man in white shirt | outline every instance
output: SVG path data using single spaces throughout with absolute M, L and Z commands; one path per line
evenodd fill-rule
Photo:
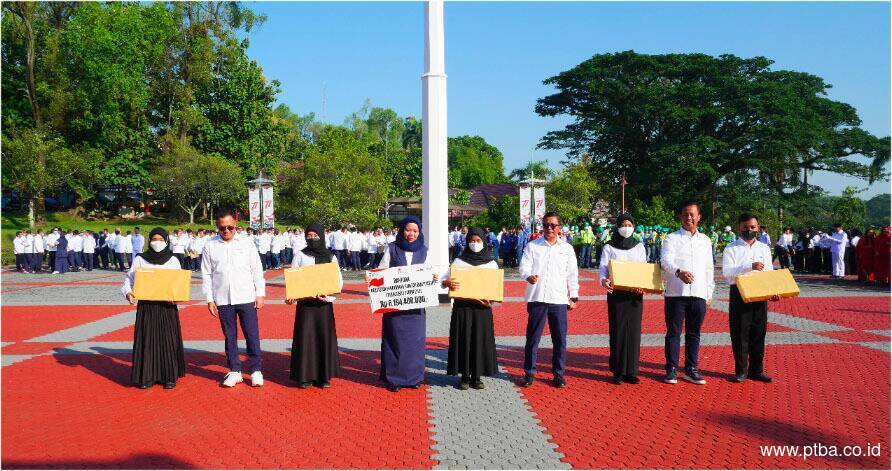
M 714 270 L 711 241 L 707 235 L 699 232 L 697 228 L 702 216 L 699 203 L 692 201 L 686 201 L 680 207 L 678 215 L 683 228 L 668 235 L 664 242 L 661 252 L 661 265 L 667 276 L 664 307 L 667 330 L 665 341 L 666 374 L 663 381 L 669 384 L 677 384 L 677 373 L 680 344 L 680 337 L 683 324 L 685 328 L 685 374 L 683 378 L 692 383 L 701 385 L 707 382 L 698 372 L 698 357 L 701 327 L 705 317 L 707 306 L 711 301 L 714 289 Z
M 199 271 L 201 266 L 201 255 L 204 247 L 208 239 L 207 235 L 205 230 L 200 230 L 196 235 L 196 237 L 191 241 L 189 249 L 192 252 L 199 255 L 193 259 L 193 271 Z
M 300 253 L 306 246 L 306 240 L 305 235 L 301 227 L 296 228 L 296 229 L 291 242 L 291 249 L 292 265 L 294 254 Z M 320 234 L 320 238 L 325 235 Z
M 53 272 L 55 269 L 55 264 L 56 254 L 58 242 L 60 235 L 60 231 L 58 227 L 54 227 L 51 233 L 47 235 L 46 240 L 46 250 L 48 254 L 48 271 Z
M 833 232 L 827 240 L 830 249 L 831 257 L 832 271 L 831 278 L 837 279 L 844 278 L 845 274 L 845 257 L 846 247 L 848 243 L 848 236 L 843 230 L 841 224 L 833 224 Z
M 275 229 L 271 238 L 271 248 L 272 268 L 276 269 L 281 267 L 284 263 L 285 252 L 284 254 L 286 236 L 277 229 Z
M 82 239 L 83 253 L 83 263 L 86 271 L 92 271 L 94 263 L 94 257 L 96 245 L 96 240 L 93 235 L 92 231 L 86 230 Z
M 234 237 L 236 225 L 232 212 L 223 210 L 217 214 L 216 223 L 219 235 L 208 241 L 203 250 L 201 267 L 204 293 L 210 314 L 219 318 L 225 338 L 225 348 L 229 370 L 222 383 L 225 387 L 232 387 L 243 381 L 238 348 L 238 324 L 240 323 L 247 347 L 252 386 L 260 386 L 264 383 L 261 371 L 261 355 L 257 313 L 264 305 L 265 281 L 259 255 L 253 243 L 245 239 L 237 241 Z
M 79 230 L 75 230 L 69 241 L 68 248 L 70 271 L 80 271 L 80 269 L 83 265 L 83 238 Z
M 106 239 L 106 244 L 110 254 L 113 258 L 115 268 L 119 271 L 124 271 L 124 266 L 123 251 L 124 247 L 123 236 L 121 233 L 120 228 L 115 228 L 114 234 L 110 234 Z
M 128 263 L 128 267 L 132 266 L 133 258 L 133 254 L 132 235 L 131 231 L 126 231 L 125 235 L 122 239 L 123 244 L 124 260 Z
M 35 234 L 33 240 L 33 258 L 32 271 L 36 273 L 42 271 L 45 251 L 45 240 L 42 230 L 38 230 Z
M 779 260 L 781 268 L 792 268 L 792 255 L 794 251 L 793 234 L 792 228 L 787 227 L 779 237 L 776 243 L 777 249 L 777 256 Z
M 272 268 L 271 246 L 272 240 L 272 235 L 268 232 L 270 231 L 261 229 L 257 239 L 257 247 L 264 271 Z
M 33 270 L 34 262 L 34 237 L 29 230 L 25 230 L 23 237 L 23 247 L 25 266 L 25 271 L 31 273 L 36 272 Z
M 343 226 L 340 231 L 333 231 L 332 238 L 333 247 L 339 261 L 339 265 L 344 272 L 349 268 L 349 259 L 347 243 L 348 238 L 346 226 Z
M 24 232 L 22 231 L 17 232 L 13 241 L 15 259 L 16 261 L 16 270 L 22 272 L 26 272 L 29 270 L 24 249 Z
M 170 235 L 170 244 L 173 255 L 180 262 L 181 268 L 185 268 L 185 251 L 187 244 L 187 239 L 182 229 L 176 229 L 173 234 Z
M 767 301 L 746 303 L 744 302 L 736 285 L 737 277 L 754 271 L 773 270 L 771 250 L 769 246 L 757 240 L 759 225 L 757 218 L 753 214 L 745 213 L 738 218 L 738 230 L 740 237 L 724 249 L 722 261 L 722 274 L 730 286 L 729 313 L 729 327 L 735 366 L 734 382 L 743 382 L 746 378 L 767 383 L 773 379 L 763 373 L 763 366 L 768 310 Z M 778 301 L 780 297 L 776 296 L 771 300 Z
M 355 226 L 347 234 L 347 239 L 346 241 L 350 264 L 349 265 L 352 270 L 361 270 L 361 263 L 360 252 L 362 251 L 363 239 L 361 233 L 358 232 Z
M 562 224 L 558 213 L 550 212 L 544 215 L 544 235 L 526 246 L 519 268 L 520 276 L 526 280 L 525 298 L 527 302 L 528 320 L 526 334 L 524 365 L 525 374 L 520 386 L 528 387 L 532 385 L 535 379 L 538 348 L 542 332 L 547 319 L 553 345 L 552 366 L 554 386 L 561 388 L 567 386 L 564 377 L 566 349 L 567 321 L 567 311 L 575 308 L 579 294 L 578 268 L 573 247 L 557 236 Z

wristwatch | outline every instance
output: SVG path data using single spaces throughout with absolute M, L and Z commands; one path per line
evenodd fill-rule
M 574 303 L 578 302 L 578 298 L 574 297 L 569 299 L 571 300 L 570 301 L 574 302 Z

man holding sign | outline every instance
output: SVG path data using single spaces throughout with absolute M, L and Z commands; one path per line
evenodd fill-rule
M 521 277 L 527 279 L 525 298 L 528 304 L 528 321 L 526 335 L 524 366 L 525 375 L 520 385 L 527 387 L 534 383 L 538 347 L 542 332 L 547 318 L 553 345 L 552 367 L 555 387 L 566 387 L 566 382 L 564 378 L 568 309 L 574 309 L 578 300 L 578 269 L 574 248 L 557 235 L 562 226 L 558 213 L 548 212 L 543 217 L 543 236 L 532 241 L 525 248 L 519 269 Z

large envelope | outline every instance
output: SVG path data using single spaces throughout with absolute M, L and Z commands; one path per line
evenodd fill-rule
M 306 266 L 289 268 L 284 271 L 286 299 L 297 299 L 312 298 L 321 295 L 333 295 L 341 292 L 341 284 L 337 263 L 323 263 Z
M 754 271 L 741 275 L 736 278 L 736 284 L 744 301 L 748 303 L 753 302 L 766 301 L 777 295 L 781 298 L 786 298 L 798 296 L 800 294 L 800 290 L 788 268 L 779 270 L 759 271 Z
M 190 297 L 191 271 L 179 269 L 137 268 L 135 272 L 133 295 L 137 300 L 154 301 L 189 301 Z
M 449 295 L 454 298 L 484 300 L 502 302 L 504 298 L 504 270 L 500 269 L 471 267 L 451 267 L 450 278 L 459 282 L 459 288 L 455 290 L 450 290 Z
M 664 289 L 659 265 L 649 263 L 629 261 L 624 261 L 612 259 L 608 264 L 609 277 L 614 289 L 622 291 L 633 291 L 638 288 L 648 293 L 662 293 Z

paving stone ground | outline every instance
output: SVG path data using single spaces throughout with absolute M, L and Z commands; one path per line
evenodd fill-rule
M 661 384 L 665 327 L 660 296 L 646 296 L 642 326 L 641 384 L 616 386 L 609 382 L 605 291 L 596 285 L 594 271 L 583 271 L 580 307 L 570 313 L 567 389 L 550 386 L 551 343 L 546 331 L 541 344 L 539 381 L 531 388 L 519 388 L 527 310 L 522 299 L 524 284 L 512 270 L 507 273 L 506 301 L 494 310 L 500 373 L 486 381 L 485 390 L 457 390 L 457 378 L 445 375 L 450 310 L 446 307 L 428 309 L 426 385 L 391 394 L 379 380 L 380 320 L 370 314 L 361 274 L 351 273 L 335 308 L 341 355 L 341 374 L 328 389 L 299 389 L 287 379 L 295 308 L 284 304 L 281 271 L 268 272 L 268 305 L 260 317 L 265 387 L 224 389 L 217 385 L 225 372 L 222 332 L 201 302 L 198 276 L 193 279 L 192 302 L 180 305 L 188 373 L 173 390 L 133 388 L 129 383 L 134 311 L 119 295 L 122 274 L 101 270 L 63 275 L 27 275 L 5 270 L 0 274 L 2 381 L 2 468 L 233 468 L 554 469 L 577 468 L 890 468 L 890 290 L 821 276 L 798 276 L 803 296 L 770 304 L 765 370 L 778 380 L 772 384 L 728 382 L 733 367 L 727 317 L 728 286 L 721 282 L 703 327 L 701 366 L 707 385 Z M 825 451 L 823 457 L 767 456 L 767 446 L 799 446 L 798 453 Z

